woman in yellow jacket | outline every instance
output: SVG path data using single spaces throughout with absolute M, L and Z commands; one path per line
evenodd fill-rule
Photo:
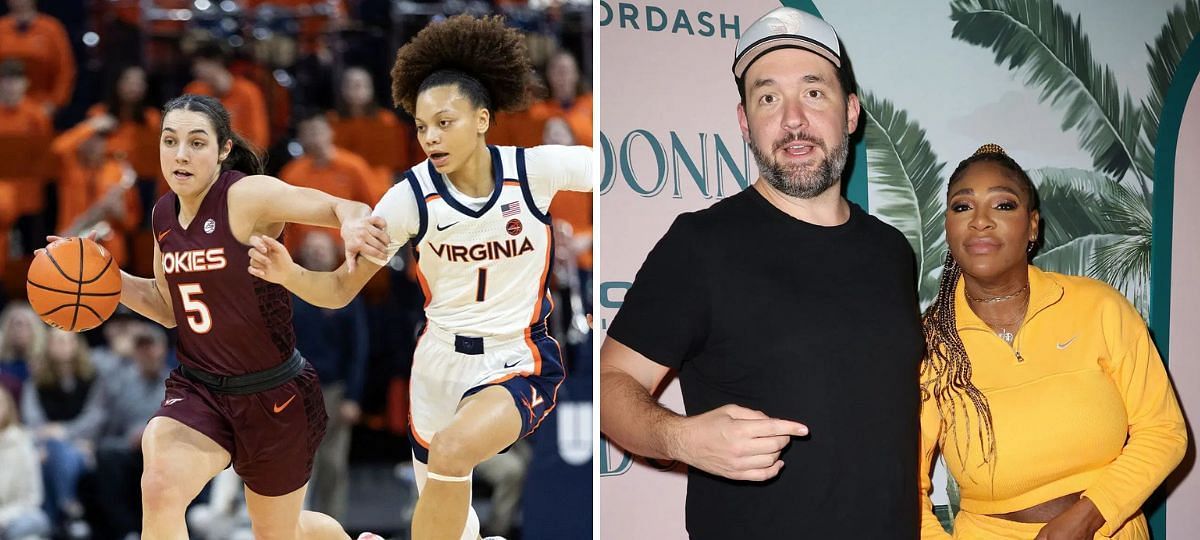
M 1150 539 L 1140 506 L 1182 459 L 1187 437 L 1182 415 L 1164 367 L 1141 316 L 1119 291 L 1097 280 L 1042 271 L 1028 262 L 1040 228 L 1036 189 L 1026 173 L 997 145 L 986 145 L 960 164 L 950 178 L 945 227 L 949 251 L 938 296 L 923 318 L 928 352 L 922 366 L 922 539 L 950 538 L 931 511 L 929 468 L 937 449 L 961 488 L 961 510 L 954 521 L 953 539 Z

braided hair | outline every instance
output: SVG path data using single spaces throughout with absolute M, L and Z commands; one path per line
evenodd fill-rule
M 973 382 L 971 362 L 957 329 L 955 293 L 963 270 L 948 250 L 935 300 L 927 309 L 921 320 L 926 341 L 926 354 L 920 369 L 922 403 L 933 399 L 939 409 L 941 420 L 940 445 L 945 452 L 947 437 L 956 431 L 958 419 L 957 412 L 963 410 L 967 433 L 972 432 L 972 414 L 977 418 L 974 425 L 983 451 L 983 463 L 995 466 L 996 446 L 992 416 L 987 398 Z M 1021 187 L 1027 197 L 1029 213 L 1038 209 L 1037 190 L 1028 174 L 998 145 L 987 144 L 982 146 L 970 157 L 960 162 L 950 177 L 946 194 L 951 193 L 952 186 L 963 177 L 969 167 L 980 162 L 992 163 L 998 166 Z M 955 435 L 955 447 L 961 461 L 970 452 L 971 438 L 961 441 Z M 1029 252 L 1035 246 L 1031 242 Z
M 441 22 L 428 25 L 399 50 L 392 71 L 392 95 L 394 102 L 409 114 L 414 115 L 417 96 L 426 89 L 454 84 L 475 107 L 488 109 L 494 122 L 495 112 L 524 110 L 528 105 L 528 90 L 537 87 L 524 39 L 520 32 L 506 26 L 500 16 L 478 18 L 467 15 L 458 15 Z

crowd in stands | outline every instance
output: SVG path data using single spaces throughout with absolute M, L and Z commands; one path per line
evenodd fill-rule
M 268 172 L 285 181 L 374 205 L 406 169 L 424 159 L 409 118 L 390 104 L 388 72 L 397 47 L 432 18 L 453 14 L 442 3 L 395 0 L 0 0 L 0 329 L 0 522 L 0 538 L 135 538 L 139 527 L 140 431 L 161 403 L 166 375 L 175 366 L 174 333 L 123 309 L 97 330 L 79 335 L 46 327 L 25 301 L 25 272 L 46 235 L 78 236 L 94 229 L 120 266 L 134 275 L 152 276 L 151 208 L 167 188 L 158 164 L 159 108 L 167 99 L 186 92 L 216 95 L 230 111 L 234 128 L 267 156 Z M 404 249 L 355 301 L 342 310 L 327 310 L 293 299 L 298 348 L 320 373 L 330 421 L 310 487 L 310 508 L 345 517 L 349 460 L 408 460 L 406 380 L 424 305 L 409 254 Z M 453 3 L 460 9 L 502 13 L 528 33 L 531 53 L 545 80 L 545 91 L 526 112 L 499 115 L 489 142 L 522 146 L 592 143 L 592 105 L 586 82 L 590 59 L 590 5 L 578 2 L 540 2 L 537 6 L 511 1 Z M 569 360 L 576 350 L 590 361 L 590 331 L 578 322 L 591 307 L 591 194 L 563 192 L 550 208 L 556 222 L 556 311 L 551 322 Z M 514 534 L 513 495 L 530 452 L 519 448 L 480 475 L 495 485 L 494 534 Z M 284 239 L 299 262 L 312 269 L 332 269 L 342 263 L 337 230 L 289 226 Z M 201 503 L 211 505 L 202 520 L 214 539 L 231 537 L 230 527 L 212 520 L 237 513 L 230 479 L 218 480 Z

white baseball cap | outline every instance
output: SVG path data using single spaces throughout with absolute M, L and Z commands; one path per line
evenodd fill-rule
M 766 53 L 782 48 L 799 48 L 811 51 L 825 58 L 840 69 L 842 65 L 842 52 L 837 34 L 832 26 L 820 18 L 806 12 L 791 7 L 779 7 L 766 14 L 754 22 L 740 37 L 737 43 L 733 68 L 735 78 L 742 79 L 751 64 Z

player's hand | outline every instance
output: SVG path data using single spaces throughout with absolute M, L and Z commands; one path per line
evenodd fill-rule
M 342 225 L 341 234 L 345 249 L 345 257 L 348 264 L 348 270 L 354 272 L 357 263 L 356 258 L 359 254 L 379 260 L 387 260 L 387 247 L 390 243 L 390 238 L 386 229 L 386 220 L 380 216 L 365 216 L 361 218 L 348 220 Z
M 250 266 L 247 271 L 252 275 L 272 283 L 282 284 L 298 267 L 293 261 L 287 249 L 275 239 L 261 235 L 252 235 L 249 240 L 251 247 L 249 251 Z
M 49 235 L 45 237 L 47 244 L 46 249 L 47 248 L 59 242 L 65 241 L 71 239 L 68 237 L 62 237 L 55 235 Z M 98 236 L 98 231 L 94 229 L 86 234 L 83 238 L 93 241 L 96 241 Z M 46 248 L 40 248 L 42 249 L 35 250 L 35 253 L 40 252 Z
M 806 436 L 809 432 L 807 426 L 794 421 L 772 418 L 761 412 L 730 404 L 703 414 L 684 419 L 678 439 L 679 447 L 677 453 L 682 461 L 709 473 L 736 480 L 765 481 L 778 475 L 784 464 L 779 458 L 780 453 L 791 441 L 793 436 Z
M 1081 497 L 1079 501 L 1050 521 L 1040 530 L 1035 540 L 1091 540 L 1106 521 L 1103 516 L 1092 502 L 1087 497 Z

